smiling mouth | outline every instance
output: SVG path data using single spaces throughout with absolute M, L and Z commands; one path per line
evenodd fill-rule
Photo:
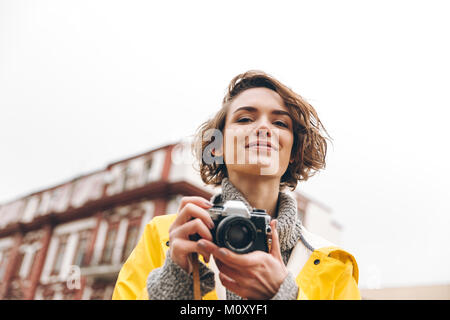
M 250 148 L 265 149 L 271 149 L 276 151 L 279 149 L 275 146 L 272 146 L 270 142 L 266 141 L 255 141 L 257 142 L 253 142 L 246 145 L 246 148 Z

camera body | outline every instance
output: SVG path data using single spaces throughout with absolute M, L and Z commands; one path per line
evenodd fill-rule
M 224 247 L 234 252 L 241 254 L 252 252 L 258 250 L 269 252 L 269 243 L 268 236 L 271 232 L 270 224 L 271 218 L 264 209 L 254 209 L 250 212 L 242 201 L 234 200 L 229 200 L 222 204 L 216 204 L 208 210 L 215 227 L 211 231 L 213 238 L 213 242 L 220 247 Z

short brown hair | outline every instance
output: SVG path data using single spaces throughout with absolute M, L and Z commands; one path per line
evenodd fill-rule
M 205 149 L 212 141 L 205 140 L 204 133 L 210 129 L 219 129 L 223 134 L 228 108 L 234 98 L 247 89 L 262 87 L 270 89 L 276 92 L 280 95 L 289 111 L 293 120 L 293 131 L 294 141 L 291 152 L 294 161 L 290 164 L 280 180 L 280 188 L 289 187 L 293 190 L 296 188 L 298 181 L 305 181 L 319 170 L 325 168 L 325 160 L 327 149 L 327 140 L 329 136 L 317 115 L 315 109 L 304 99 L 298 94 L 271 76 L 262 71 L 256 70 L 251 70 L 234 77 L 231 81 L 222 102 L 222 108 L 210 119 L 204 122 L 197 130 L 192 145 L 195 156 L 200 164 L 199 169 L 202 180 L 207 184 L 220 186 L 223 178 L 228 176 L 225 163 L 206 163 L 202 157 Z

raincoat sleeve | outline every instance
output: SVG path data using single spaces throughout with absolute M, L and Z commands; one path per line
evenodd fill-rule
M 357 283 L 355 279 L 351 274 L 347 273 L 343 273 L 339 279 L 336 283 L 334 296 L 334 300 L 361 300 L 360 291 L 359 291 Z
M 154 217 L 146 226 L 144 231 L 138 243 L 121 269 L 118 276 L 112 298 L 114 300 L 136 300 L 148 299 L 148 295 L 146 285 L 147 278 L 150 272 L 154 269 L 162 266 L 165 259 L 165 252 L 168 247 L 164 246 L 168 239 L 168 230 L 176 215 Z
M 349 253 L 343 250 L 336 250 L 329 253 L 329 257 L 338 260 L 342 265 L 342 271 L 340 275 L 337 279 L 334 285 L 334 289 L 333 300 L 360 300 L 361 298 L 360 292 L 358 286 L 358 282 L 359 272 L 357 264 L 355 258 Z
M 312 300 L 361 300 L 360 292 L 358 288 L 358 267 L 353 256 L 347 252 L 338 248 L 331 247 L 317 250 L 313 252 L 298 276 L 296 280 L 299 287 L 298 299 L 306 298 Z

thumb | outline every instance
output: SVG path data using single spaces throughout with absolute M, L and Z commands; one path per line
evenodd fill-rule
M 274 257 L 281 261 L 282 261 L 281 253 L 280 251 L 280 247 L 279 238 L 277 230 L 277 220 L 275 219 L 273 220 L 272 220 L 270 224 L 272 232 L 272 241 L 271 250 L 270 254 Z

